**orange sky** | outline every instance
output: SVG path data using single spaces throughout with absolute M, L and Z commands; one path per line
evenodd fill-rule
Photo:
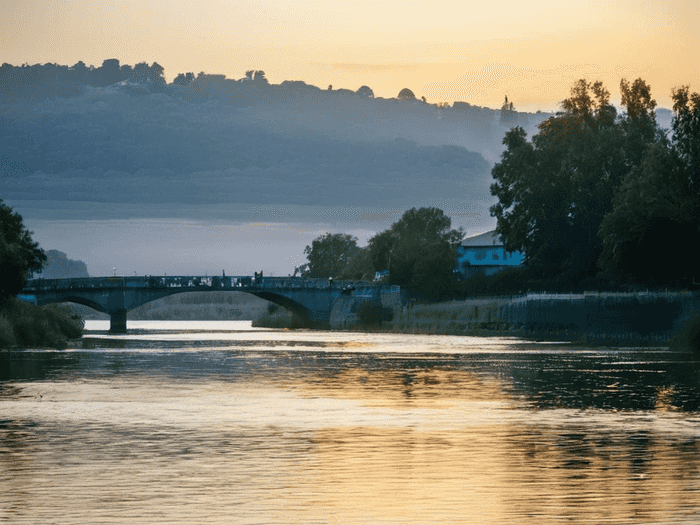
M 98 66 L 107 58 L 118 58 L 122 63 L 157 62 L 165 67 L 167 79 L 186 71 L 226 74 L 230 78 L 241 78 L 247 69 L 263 69 L 272 83 L 296 79 L 325 88 L 329 85 L 355 90 L 362 85 L 369 85 L 379 97 L 395 97 L 404 86 L 433 102 L 461 100 L 480 105 L 499 107 L 505 94 L 521 110 L 554 110 L 577 78 L 603 81 L 615 98 L 621 78 L 645 78 L 661 106 L 670 107 L 671 87 L 689 84 L 692 90 L 700 90 L 700 3 L 696 0 L 581 0 L 573 5 L 555 0 L 480 2 L 437 0 L 351 1 L 329 0 L 118 0 L 0 0 L 0 61 L 18 65 L 52 62 L 71 65 L 80 60 Z

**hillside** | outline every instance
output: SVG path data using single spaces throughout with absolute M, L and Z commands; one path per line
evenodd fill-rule
M 171 216 L 185 207 L 228 205 L 245 206 L 315 206 L 385 210 L 435 201 L 483 211 L 489 192 L 491 162 L 499 157 L 503 133 L 514 124 L 533 129 L 547 114 L 506 113 L 465 103 L 435 105 L 413 98 L 375 99 L 370 90 L 322 90 L 299 81 L 272 85 L 259 78 L 232 79 L 205 74 L 167 84 L 147 68 L 140 77 L 114 60 L 104 66 L 83 70 L 54 65 L 0 68 L 0 172 L 5 200 L 33 208 L 60 209 L 66 206 L 80 210 L 80 218 L 103 217 L 104 209 L 119 210 L 127 217 Z

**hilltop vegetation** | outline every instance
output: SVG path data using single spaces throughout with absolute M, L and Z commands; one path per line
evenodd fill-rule
M 532 127 L 548 115 L 497 111 L 463 103 L 432 105 L 408 94 L 394 99 L 375 98 L 367 85 L 355 90 L 323 89 L 296 81 L 270 84 L 261 71 L 251 71 L 237 81 L 220 75 L 182 73 L 168 84 L 159 64 L 122 65 L 116 60 L 107 60 L 98 69 L 81 63 L 70 67 L 51 64 L 17 67 L 5 63 L 0 69 L 0 159 L 4 198 L 14 201 L 87 203 L 136 203 L 175 208 L 182 205 L 240 204 L 380 208 L 407 208 L 422 202 L 449 201 L 458 206 L 483 209 L 488 198 L 490 160 L 498 158 L 504 131 L 514 124 Z

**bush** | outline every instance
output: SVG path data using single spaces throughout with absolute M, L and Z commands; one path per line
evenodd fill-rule
M 365 302 L 358 306 L 357 311 L 358 318 L 360 325 L 366 326 L 375 325 L 381 325 L 382 322 L 387 321 L 391 321 L 393 318 L 393 311 L 391 308 L 382 306 L 381 303 L 375 302 Z
M 687 319 L 680 331 L 674 336 L 670 343 L 671 348 L 678 350 L 693 350 L 700 353 L 700 313 L 696 313 L 696 314 Z
M 4 303 L 0 315 L 0 345 L 5 347 L 15 345 L 30 347 L 42 347 L 65 348 L 67 340 L 78 338 L 82 336 L 84 324 L 81 317 L 72 314 L 68 308 L 56 305 L 39 307 L 25 303 L 9 297 Z
M 10 320 L 3 313 L 0 317 L 0 348 L 14 345 L 15 343 L 14 332 L 12 324 Z

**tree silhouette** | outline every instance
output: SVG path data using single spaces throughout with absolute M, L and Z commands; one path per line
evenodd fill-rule
M 399 93 L 397 97 L 400 100 L 414 100 L 416 99 L 415 95 L 410 89 L 406 88 L 403 88 Z
M 374 98 L 374 94 L 373 90 L 369 87 L 365 85 L 363 85 L 355 92 L 359 95 L 370 98 Z
M 37 242 L 32 241 L 31 232 L 25 229 L 21 216 L 0 200 L 0 301 L 11 295 L 18 295 L 25 286 L 29 272 L 40 272 L 46 260 L 46 255 Z

